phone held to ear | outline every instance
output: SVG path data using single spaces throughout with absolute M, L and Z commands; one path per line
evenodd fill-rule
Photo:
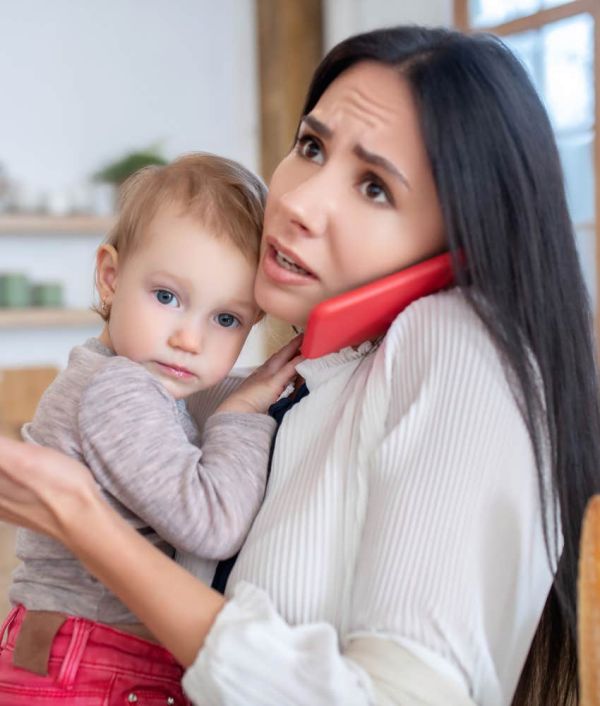
M 358 288 L 321 302 L 311 311 L 303 338 L 301 353 L 305 358 L 316 358 L 352 345 L 356 345 L 385 333 L 398 314 L 414 301 L 452 285 L 454 280 L 450 253 L 446 252 Z

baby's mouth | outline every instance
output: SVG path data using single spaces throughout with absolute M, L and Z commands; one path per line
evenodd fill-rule
M 180 379 L 188 379 L 196 377 L 194 373 L 184 368 L 177 366 L 156 361 L 156 363 L 160 370 L 172 377 Z

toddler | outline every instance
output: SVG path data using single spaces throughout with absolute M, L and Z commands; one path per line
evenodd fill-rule
M 57 448 L 89 466 L 102 492 L 121 515 L 149 540 L 209 583 L 217 561 L 233 555 L 240 548 L 263 497 L 274 420 L 265 413 L 294 376 L 299 340 L 293 341 L 247 379 L 231 378 L 231 393 L 199 432 L 187 410 L 184 399 L 223 380 L 233 366 L 254 323 L 261 317 L 252 293 L 261 235 L 265 190 L 259 179 L 235 162 L 202 153 L 180 158 L 168 166 L 141 170 L 124 185 L 117 224 L 97 254 L 96 283 L 104 325 L 102 333 L 72 350 L 67 367 L 44 394 L 32 422 L 22 430 L 27 441 Z M 13 666 L 34 691 L 52 689 L 60 703 L 80 692 L 83 705 L 100 695 L 110 701 L 117 692 L 134 704 L 142 693 L 165 693 L 166 703 L 186 703 L 179 687 L 180 668 L 121 602 L 98 582 L 62 545 L 33 531 L 19 530 L 16 551 L 23 563 L 15 572 L 9 596 L 15 607 L 8 620 L 22 621 L 13 654 Z M 65 676 L 65 663 L 78 640 L 76 666 Z M 0 667 L 0 705 L 6 675 Z

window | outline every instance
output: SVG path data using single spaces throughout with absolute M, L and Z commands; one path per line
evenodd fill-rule
M 595 262 L 600 249 L 596 215 L 600 202 L 600 192 L 594 164 L 599 158 L 596 128 L 600 106 L 596 108 L 596 80 L 594 72 L 594 62 L 597 49 L 596 26 L 600 16 L 600 0 L 455 0 L 455 19 L 458 27 L 465 30 L 485 30 L 501 36 L 526 67 L 548 111 L 555 133 L 562 162 L 571 217 L 574 225 L 582 268 L 595 310 L 597 327 L 600 332 L 600 308 L 597 304 L 599 273 Z
M 545 9 L 567 4 L 564 0 L 468 0 L 467 9 L 471 27 L 475 28 L 486 27 L 491 27 L 505 23 L 518 18 L 528 17 Z

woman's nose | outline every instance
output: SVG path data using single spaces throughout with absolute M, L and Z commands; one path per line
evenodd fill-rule
M 336 199 L 333 186 L 326 177 L 323 170 L 314 174 L 288 190 L 280 198 L 280 203 L 288 219 L 300 233 L 308 237 L 321 237 L 326 233 L 330 221 L 334 218 Z
M 201 328 L 197 323 L 190 322 L 184 325 L 180 325 L 169 335 L 168 344 L 173 348 L 178 349 L 188 353 L 197 354 L 201 352 L 202 348 L 202 340 L 203 338 Z

